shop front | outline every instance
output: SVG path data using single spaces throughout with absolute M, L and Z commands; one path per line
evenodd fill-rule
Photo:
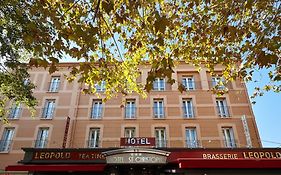
M 196 148 L 192 149 L 188 148 L 154 148 L 155 140 L 152 138 L 133 138 L 127 139 L 121 138 L 120 144 L 120 148 L 60 148 L 62 149 L 50 148 L 43 149 L 35 148 L 23 148 L 25 154 L 23 159 L 16 165 L 11 165 L 6 167 L 6 172 L 25 172 L 36 175 L 62 174 L 69 175 L 84 175 L 93 174 L 98 175 L 102 174 L 107 175 L 197 175 L 222 175 L 226 174 L 237 175 L 249 174 L 262 175 L 281 175 L 281 149 L 261 148 L 235 148 L 231 149 L 227 148 Z
M 17 164 L 6 167 L 6 171 L 25 171 L 35 175 L 60 174 L 102 174 L 115 175 L 128 174 L 135 175 L 139 174 L 144 175 L 157 175 L 178 174 L 182 175 L 189 174 L 236 174 L 281 174 L 281 149 L 224 149 L 220 148 L 216 149 L 207 149 L 167 148 L 163 149 L 149 148 L 134 148 L 91 149 L 46 149 L 24 148 L 25 154 L 24 159 Z

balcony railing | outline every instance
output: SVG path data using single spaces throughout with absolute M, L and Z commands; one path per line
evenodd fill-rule
M 9 151 L 11 146 L 12 140 L 0 140 L 0 152 Z
M 226 118 L 230 117 L 229 108 L 229 106 L 228 106 L 222 105 L 224 106 L 216 106 L 217 110 L 217 114 L 222 118 Z
M 37 148 L 46 148 L 47 146 L 48 140 L 35 140 L 35 144 L 34 147 Z
M 98 148 L 100 145 L 100 141 L 98 140 L 88 140 L 87 143 L 87 147 L 90 148 Z
M 200 148 L 201 146 L 201 144 L 199 140 L 188 140 L 184 141 L 186 142 L 186 147 L 189 148 Z

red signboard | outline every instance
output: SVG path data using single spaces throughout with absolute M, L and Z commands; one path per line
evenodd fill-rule
M 131 138 L 120 138 L 120 146 L 155 146 L 155 138 L 151 137 L 135 137 Z
M 70 118 L 68 115 L 65 128 L 64 138 L 63 141 L 62 148 L 65 148 L 66 146 L 67 138 L 69 127 L 70 122 Z

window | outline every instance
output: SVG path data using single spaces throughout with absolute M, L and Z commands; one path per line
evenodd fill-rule
M 35 148 L 46 148 L 48 140 L 49 130 L 49 128 L 39 128 L 37 136 L 37 140 L 35 142 Z
M 20 114 L 21 109 L 21 105 L 16 105 L 12 107 L 9 114 L 8 118 L 11 119 L 18 119 Z
M 157 118 L 164 118 L 164 103 L 162 99 L 158 99 L 160 100 L 154 100 L 154 107 L 153 105 L 154 117 Z
M 135 137 L 135 128 L 133 127 L 127 127 L 129 128 L 125 128 L 125 130 L 124 134 L 125 138 L 131 138 Z
M 197 139 L 197 135 L 196 128 L 186 128 L 186 146 L 189 148 L 195 148 L 199 147 L 199 144 Z
M 95 85 L 96 91 L 101 92 L 105 91 L 106 87 L 106 82 L 105 81 L 101 81 L 101 82 Z
M 220 90 L 223 90 L 225 87 L 223 83 L 224 83 L 224 79 L 221 77 L 212 77 L 212 86 L 213 88 L 216 87 Z
M 187 77 L 182 77 L 182 82 L 183 86 L 187 89 L 185 90 L 195 90 L 195 85 L 194 78 L 191 76 Z
M 55 100 L 46 100 L 45 105 L 43 111 L 42 118 L 47 119 L 51 119 L 53 116 L 55 105 Z
M 95 148 L 99 147 L 100 130 L 99 128 L 98 128 L 91 128 L 90 130 L 88 143 L 88 147 L 91 148 Z
M 102 115 L 102 107 L 103 109 L 102 104 L 102 100 L 93 100 L 93 102 L 91 114 L 91 118 L 94 119 L 100 119 Z
M 0 149 L 1 153 L 3 151 L 9 151 L 11 146 L 13 136 L 14 132 L 14 128 L 5 128 L 0 142 Z
M 192 100 L 190 99 L 184 99 L 183 102 L 183 112 L 184 118 L 194 118 L 194 113 L 192 104 Z
M 136 109 L 135 104 L 135 100 L 127 100 L 126 102 L 125 113 L 125 117 L 126 119 L 130 119 L 135 118 L 135 113 Z
M 230 127 L 226 128 L 222 128 L 223 135 L 224 137 L 224 141 L 225 147 L 230 148 L 235 148 L 236 146 L 235 138 L 234 136 L 233 129 Z
M 226 118 L 224 117 L 229 117 L 228 107 L 225 99 L 216 99 L 216 103 L 218 115 L 221 117 Z
M 26 87 L 30 82 L 30 79 L 29 78 L 25 78 L 23 82 L 23 83 Z
M 52 77 L 51 80 L 49 88 L 49 92 L 58 92 L 60 83 L 60 77 Z
M 155 128 L 156 145 L 156 147 L 165 147 L 167 146 L 166 141 L 166 132 L 165 128 Z
M 162 91 L 166 90 L 165 89 L 165 79 L 161 78 L 156 78 L 153 83 L 153 90 Z

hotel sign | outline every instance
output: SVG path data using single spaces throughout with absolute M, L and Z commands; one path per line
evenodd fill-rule
M 135 137 L 131 138 L 120 138 L 120 146 L 155 146 L 155 138 L 151 137 Z
M 168 152 L 160 150 L 153 149 L 137 148 L 126 148 L 128 149 L 123 149 L 108 151 L 101 153 L 105 156 L 107 165 L 108 164 L 166 164 L 167 160 L 168 155 L 169 157 L 170 152 Z
M 167 159 L 167 157 L 165 156 L 152 154 L 144 153 L 125 153 L 127 154 L 122 154 L 107 156 L 106 158 L 106 162 L 109 164 L 165 164 Z

